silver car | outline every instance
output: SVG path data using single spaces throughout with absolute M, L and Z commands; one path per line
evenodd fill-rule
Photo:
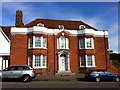
M 0 71 L 0 76 L 2 79 L 7 78 L 18 78 L 22 80 L 24 82 L 28 82 L 32 80 L 32 79 L 36 77 L 36 74 L 34 68 L 33 68 L 29 66 L 9 66 L 9 67 Z

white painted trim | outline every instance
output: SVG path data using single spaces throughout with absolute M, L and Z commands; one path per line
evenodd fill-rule
M 10 56 L 10 53 L 0 53 L 0 56 Z
M 108 37 L 108 31 L 99 31 L 101 30 L 97 31 L 93 29 L 90 29 L 86 28 L 83 30 L 70 30 L 66 29 L 62 30 L 58 29 L 51 29 L 44 27 L 33 26 L 33 27 L 26 28 L 12 27 L 11 29 L 11 33 L 12 35 L 17 34 L 23 34 L 32 33 L 36 33 L 40 34 L 38 33 L 42 34 L 40 33 L 45 34 L 56 35 L 61 32 L 63 31 L 67 32 L 70 36 L 85 35 L 101 36 L 105 36 Z

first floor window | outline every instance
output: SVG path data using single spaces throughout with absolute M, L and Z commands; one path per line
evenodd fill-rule
M 31 57 L 30 55 L 28 62 L 29 60 L 28 65 L 34 68 L 45 68 L 46 66 L 46 56 L 44 55 L 32 55 Z
M 94 49 L 94 39 L 92 38 L 80 38 L 79 43 L 80 49 Z
M 57 38 L 57 49 L 69 49 L 69 39 L 64 36 L 59 36 L 61 37 Z
M 29 40 L 29 48 L 46 48 L 47 44 L 46 46 L 47 42 L 47 38 L 43 36 L 32 36 L 34 37 L 30 37 Z
M 95 60 L 94 55 L 81 55 L 80 58 L 80 67 L 95 67 Z

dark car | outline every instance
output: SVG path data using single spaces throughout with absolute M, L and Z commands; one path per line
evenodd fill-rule
M 0 77 L 3 79 L 9 78 L 10 79 L 15 79 L 19 78 L 20 79 L 24 82 L 28 82 L 32 80 L 32 79 L 36 77 L 36 74 L 34 68 L 33 68 L 29 66 L 24 65 L 22 66 L 10 66 L 7 68 L 0 71 Z
M 85 78 L 90 79 L 88 80 L 93 80 L 97 82 L 104 81 L 114 81 L 119 82 L 120 80 L 120 76 L 116 74 L 112 74 L 111 72 L 104 70 L 90 70 L 85 74 Z

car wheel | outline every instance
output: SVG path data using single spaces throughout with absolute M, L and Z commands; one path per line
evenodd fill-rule
M 24 75 L 22 78 L 22 81 L 25 82 L 29 82 L 31 79 L 32 78 L 28 75 Z
M 95 80 L 97 81 L 95 82 L 100 82 L 100 78 L 98 77 L 97 76 Z
M 116 82 L 119 82 L 120 80 L 119 76 L 118 78 L 117 76 L 115 79 Z

